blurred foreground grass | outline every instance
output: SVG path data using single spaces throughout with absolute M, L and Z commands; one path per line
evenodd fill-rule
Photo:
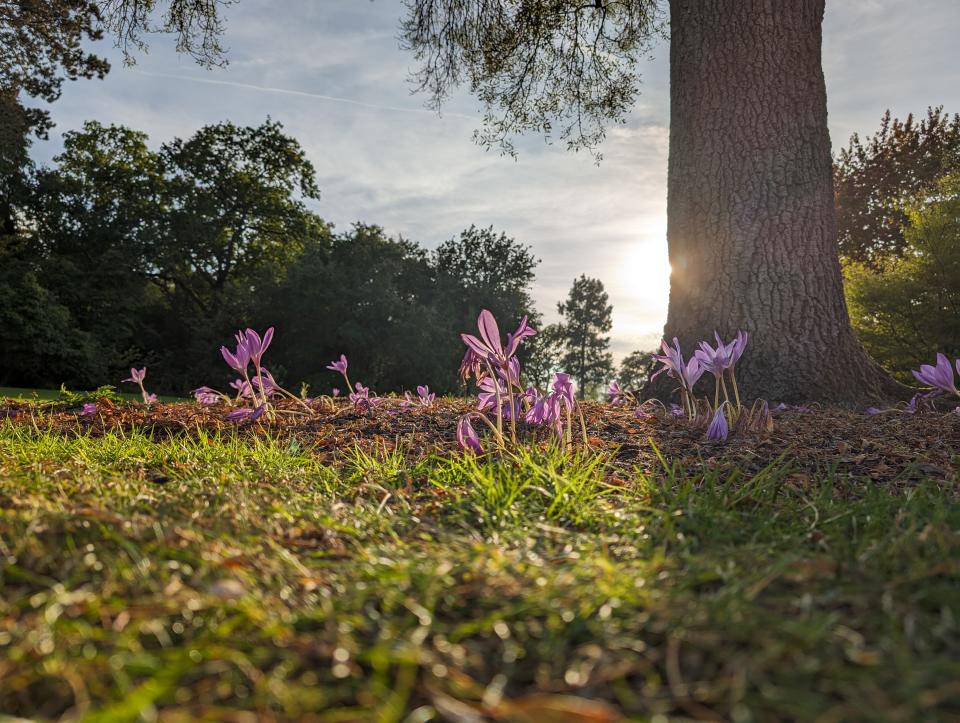
M 531 450 L 504 460 L 426 458 L 409 466 L 397 452 L 356 453 L 336 468 L 321 464 L 301 442 L 228 436 L 155 441 L 137 432 L 94 438 L 59 436 L 6 422 L 0 433 L 0 713 L 41 719 L 128 720 L 516 721 L 709 720 L 960 720 L 960 511 L 955 490 L 923 482 L 886 489 L 824 473 L 813 478 L 794 472 L 788 459 L 750 478 L 672 465 L 614 477 L 600 457 Z

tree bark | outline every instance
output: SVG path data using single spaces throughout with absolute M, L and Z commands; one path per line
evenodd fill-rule
M 825 86 L 821 63 L 821 30 L 825 0 L 671 0 L 671 122 L 668 181 L 668 242 L 672 276 L 665 339 L 679 338 L 684 351 L 690 355 L 699 340 L 713 340 L 714 329 L 728 340 L 739 328 L 750 332 L 750 342 L 736 373 L 746 397 L 790 402 L 819 401 L 854 404 L 901 395 L 901 389 L 867 355 L 853 334 L 844 300 L 837 244 Z

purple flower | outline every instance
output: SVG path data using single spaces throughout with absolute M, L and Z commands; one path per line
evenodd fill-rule
M 614 380 L 610 384 L 607 391 L 608 400 L 611 405 L 616 406 L 621 405 L 623 401 L 622 396 L 622 392 L 618 381 Z
M 262 338 L 257 332 L 250 328 L 245 331 L 246 347 L 249 352 L 250 358 L 256 367 L 260 368 L 262 356 L 270 345 L 274 334 L 274 326 L 267 329 Z
M 260 372 L 260 376 L 255 377 L 251 380 L 251 384 L 264 395 L 270 395 L 278 392 L 280 388 L 273 376 L 267 368 L 261 367 Z M 261 376 L 262 378 L 262 390 L 261 387 Z
M 464 415 L 458 422 L 456 430 L 456 439 L 461 449 L 466 450 L 471 450 L 478 453 L 484 453 L 479 436 L 471 423 L 470 415 Z
M 727 421 L 722 406 L 714 412 L 713 418 L 708 427 L 707 432 L 707 438 L 712 441 L 725 441 L 728 437 L 729 431 Z
M 717 344 L 716 349 L 704 341 L 699 343 L 699 348 L 694 355 L 704 370 L 712 374 L 719 379 L 722 375 L 723 371 L 731 367 L 733 363 L 732 359 L 735 341 L 725 346 L 716 331 L 715 336 Z
M 492 313 L 484 308 L 480 314 L 477 321 L 480 338 L 469 334 L 461 334 L 462 339 L 468 348 L 473 350 L 477 356 L 488 361 L 493 365 L 502 368 L 507 367 L 509 360 L 516 352 L 522 340 L 535 334 L 535 330 L 528 325 L 526 316 L 522 319 L 515 333 L 509 334 L 506 347 L 501 342 L 499 327 Z
M 96 403 L 88 403 L 83 404 L 82 408 L 79 414 L 81 416 L 89 416 L 95 414 L 98 410 Z
M 144 368 L 139 370 L 135 368 L 130 368 L 130 377 L 126 379 L 122 380 L 122 382 L 127 382 L 139 384 L 142 384 L 146 374 L 147 370 L 145 366 Z
M 228 413 L 224 418 L 227 421 L 241 423 L 254 421 L 260 417 L 267 408 L 262 404 L 253 409 L 246 407 L 237 409 Z
M 562 420 L 560 397 L 555 393 L 538 397 L 525 416 L 525 421 L 529 424 L 554 428 L 557 434 L 561 434 L 563 419 Z
M 671 403 L 670 414 L 674 417 L 685 417 L 685 412 L 681 405 L 675 403 Z
M 482 359 L 469 345 L 461 362 L 458 374 L 462 382 L 466 382 L 471 376 L 478 382 L 484 374 Z
M 332 396 L 335 398 L 339 397 L 342 391 L 338 388 L 333 388 L 332 391 Z
M 341 353 L 340 360 L 331 362 L 326 368 L 337 372 L 345 376 L 348 366 L 348 362 L 347 357 Z
M 218 392 L 207 386 L 203 386 L 192 391 L 193 394 L 197 403 L 203 405 L 210 405 L 218 403 L 220 400 L 222 395 Z
M 225 362 L 233 369 L 241 374 L 245 373 L 250 361 L 250 354 L 245 340 L 241 334 L 237 334 L 238 344 L 235 352 L 231 352 L 226 346 L 221 346 L 220 351 Z
M 551 386 L 558 399 L 564 402 L 568 409 L 573 409 L 575 405 L 575 394 L 574 383 L 570 375 L 565 373 L 555 373 Z
M 881 413 L 883 411 L 873 405 L 865 410 L 865 414 L 869 416 L 874 416 Z
M 651 378 L 655 378 L 665 370 L 669 376 L 678 379 L 685 390 L 691 393 L 695 384 L 705 371 L 696 356 L 692 357 L 689 362 L 685 362 L 680 347 L 678 339 L 674 337 L 672 347 L 667 344 L 665 340 L 661 344 L 664 355 L 654 355 L 654 359 L 660 362 L 663 366 L 654 373 Z
M 139 386 L 144 404 L 148 405 L 157 402 L 157 395 L 148 393 L 145 388 L 143 382 L 145 378 L 147 369 L 146 367 L 139 370 L 135 368 L 130 368 L 130 378 L 122 380 L 122 383 L 126 382 L 135 383 Z
M 502 416 L 507 420 L 511 419 L 511 411 L 510 407 L 508 389 L 504 382 L 499 379 L 495 380 L 487 375 L 479 383 L 478 401 L 477 408 L 480 411 L 488 411 L 496 409 L 497 394 L 498 390 L 502 407 Z M 519 399 L 515 399 L 515 403 L 519 403 Z
M 429 387 L 425 385 L 417 385 L 417 391 L 420 401 L 423 406 L 430 406 L 434 401 L 436 396 L 435 393 L 430 392 Z
M 349 398 L 359 412 L 371 409 L 381 403 L 383 400 L 375 396 L 371 396 L 369 388 L 364 386 L 359 382 L 355 385 L 356 391 L 349 394 Z
M 250 382 L 244 379 L 237 379 L 229 383 L 229 386 L 237 391 L 241 397 L 248 398 L 252 396 L 252 386 Z
M 945 354 L 937 353 L 937 366 L 921 365 L 920 369 L 912 372 L 915 378 L 922 383 L 934 389 L 939 393 L 946 393 L 959 394 L 954 379 L 954 370 Z M 957 360 L 957 367 L 960 371 L 960 360 Z
M 507 352 L 508 356 L 512 356 L 516 351 L 521 341 L 525 338 L 535 336 L 537 331 L 528 325 L 528 316 L 524 315 L 517 330 L 512 333 L 508 333 L 507 344 Z

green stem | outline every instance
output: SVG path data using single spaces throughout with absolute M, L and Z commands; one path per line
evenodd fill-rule
M 735 396 L 738 411 L 741 407 L 740 397 L 734 371 L 734 367 L 732 365 L 730 368 L 730 374 Z

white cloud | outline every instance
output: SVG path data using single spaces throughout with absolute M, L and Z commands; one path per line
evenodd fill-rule
M 666 313 L 666 176 L 669 103 L 666 47 L 656 48 L 655 59 L 643 68 L 642 94 L 626 126 L 610 129 L 599 168 L 586 155 L 569 154 L 534 137 L 521 140 L 519 161 L 483 151 L 469 140 L 478 119 L 476 102 L 464 92 L 453 96 L 442 119 L 423 112 L 424 98 L 411 95 L 407 76 L 413 60 L 397 46 L 397 24 L 402 8 L 398 3 L 246 0 L 228 9 L 227 45 L 231 61 L 228 68 L 205 72 L 174 52 L 169 39 L 158 39 L 135 69 L 125 69 L 114 51 L 114 69 L 105 81 L 70 82 L 53 110 L 60 131 L 77 127 L 85 119 L 122 123 L 148 132 L 154 143 L 190 134 L 203 124 L 225 120 L 254 125 L 270 114 L 303 144 L 317 169 L 323 197 L 316 210 L 342 228 L 355 220 L 372 221 L 431 247 L 471 224 L 496 226 L 531 246 L 542 259 L 534 295 L 548 317 L 581 272 L 603 280 L 614 304 L 614 350 L 620 355 L 636 348 L 651 348 L 659 336 Z M 825 24 L 824 64 L 828 87 L 831 130 L 835 146 L 842 145 L 853 131 L 872 132 L 886 107 L 901 115 L 939 103 L 960 111 L 960 87 L 954 29 L 960 26 L 960 4 L 933 0 L 829 2 Z M 57 139 L 37 147 L 37 158 L 47 160 L 57 151 Z

